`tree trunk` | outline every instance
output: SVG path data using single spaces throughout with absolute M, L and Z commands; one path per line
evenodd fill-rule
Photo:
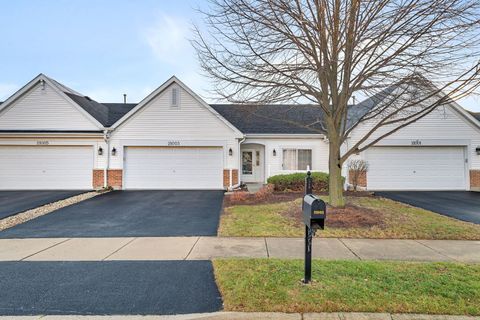
M 341 173 L 340 152 L 340 144 L 334 141 L 330 141 L 329 146 L 329 204 L 334 207 L 345 207 L 345 201 L 343 193 L 343 181 Z

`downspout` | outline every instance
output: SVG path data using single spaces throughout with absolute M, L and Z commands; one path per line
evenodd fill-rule
M 108 172 L 110 165 L 110 131 L 111 130 L 107 129 L 105 130 L 104 131 L 104 140 L 107 145 L 107 162 L 104 169 L 104 188 L 107 188 L 108 186 Z
M 231 188 L 234 189 L 240 186 L 241 184 L 241 179 L 240 181 L 241 175 L 241 145 L 246 139 L 246 137 L 243 137 L 243 138 L 239 140 L 238 147 L 238 153 L 239 151 L 238 158 L 238 183 L 232 186 Z

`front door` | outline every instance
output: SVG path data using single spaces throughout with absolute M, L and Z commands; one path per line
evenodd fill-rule
M 242 182 L 262 182 L 262 166 L 261 155 L 260 150 L 242 150 Z

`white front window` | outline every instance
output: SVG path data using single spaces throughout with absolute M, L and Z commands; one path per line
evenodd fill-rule
M 312 167 L 312 149 L 283 149 L 283 170 L 307 170 L 307 167 L 310 168 Z

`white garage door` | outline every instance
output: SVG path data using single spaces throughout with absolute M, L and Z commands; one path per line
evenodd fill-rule
M 127 147 L 125 151 L 125 188 L 132 189 L 223 189 L 223 152 L 222 148 L 180 148 L 155 147 Z
M 367 175 L 367 179 L 368 189 L 373 190 L 466 190 L 466 184 L 465 161 L 464 147 L 375 147 L 367 151 L 367 160 L 369 164 L 369 169 Z
M 73 189 L 84 190 L 92 189 L 93 147 L 81 146 L 0 146 L 0 190 L 48 190 Z

